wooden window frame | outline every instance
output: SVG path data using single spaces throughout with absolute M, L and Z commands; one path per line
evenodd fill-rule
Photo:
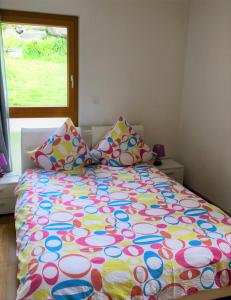
M 67 40 L 67 102 L 67 106 L 65 107 L 10 107 L 10 118 L 35 118 L 58 117 L 70 117 L 77 126 L 78 124 L 78 17 L 74 16 L 58 15 L 52 14 L 28 12 L 22 11 L 6 10 L 0 9 L 0 18 L 1 22 L 10 23 L 28 24 L 39 25 L 55 26 L 66 27 L 68 31 Z M 71 77 L 73 75 L 74 83 L 74 87 L 72 86 Z

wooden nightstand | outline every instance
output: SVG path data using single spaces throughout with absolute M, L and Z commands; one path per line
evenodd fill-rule
M 157 168 L 167 175 L 175 180 L 180 183 L 183 184 L 184 176 L 184 166 L 176 161 L 172 159 L 168 158 L 164 159 L 162 159 L 162 165 L 160 166 L 154 166 Z
M 19 178 L 19 176 L 12 172 L 13 173 L 9 173 L 5 174 L 1 179 L 0 177 L 0 214 L 3 214 L 14 213 L 15 205 L 15 199 L 14 190 L 18 182 Z

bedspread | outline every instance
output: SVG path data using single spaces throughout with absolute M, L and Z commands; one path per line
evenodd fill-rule
M 16 190 L 17 200 L 15 215 L 16 220 L 17 250 L 19 265 L 18 278 L 20 282 L 16 299 L 51 300 L 80 299 L 103 300 L 110 299 L 121 300 L 130 299 L 137 300 L 174 299 L 200 291 L 231 285 L 231 218 L 218 208 L 208 203 L 150 165 L 138 165 L 133 167 L 91 166 L 83 169 L 79 174 L 38 170 L 27 170 L 22 177 Z

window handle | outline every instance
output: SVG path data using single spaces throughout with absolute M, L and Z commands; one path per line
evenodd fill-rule
M 71 88 L 74 89 L 74 76 L 72 75 L 70 76 L 71 84 Z

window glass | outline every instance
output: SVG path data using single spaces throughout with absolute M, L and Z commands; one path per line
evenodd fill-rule
M 2 27 L 4 52 L 8 89 L 9 103 L 10 107 L 67 107 L 68 103 L 67 96 L 68 92 L 67 73 L 67 28 L 63 27 L 45 26 L 23 24 L 3 23 Z

